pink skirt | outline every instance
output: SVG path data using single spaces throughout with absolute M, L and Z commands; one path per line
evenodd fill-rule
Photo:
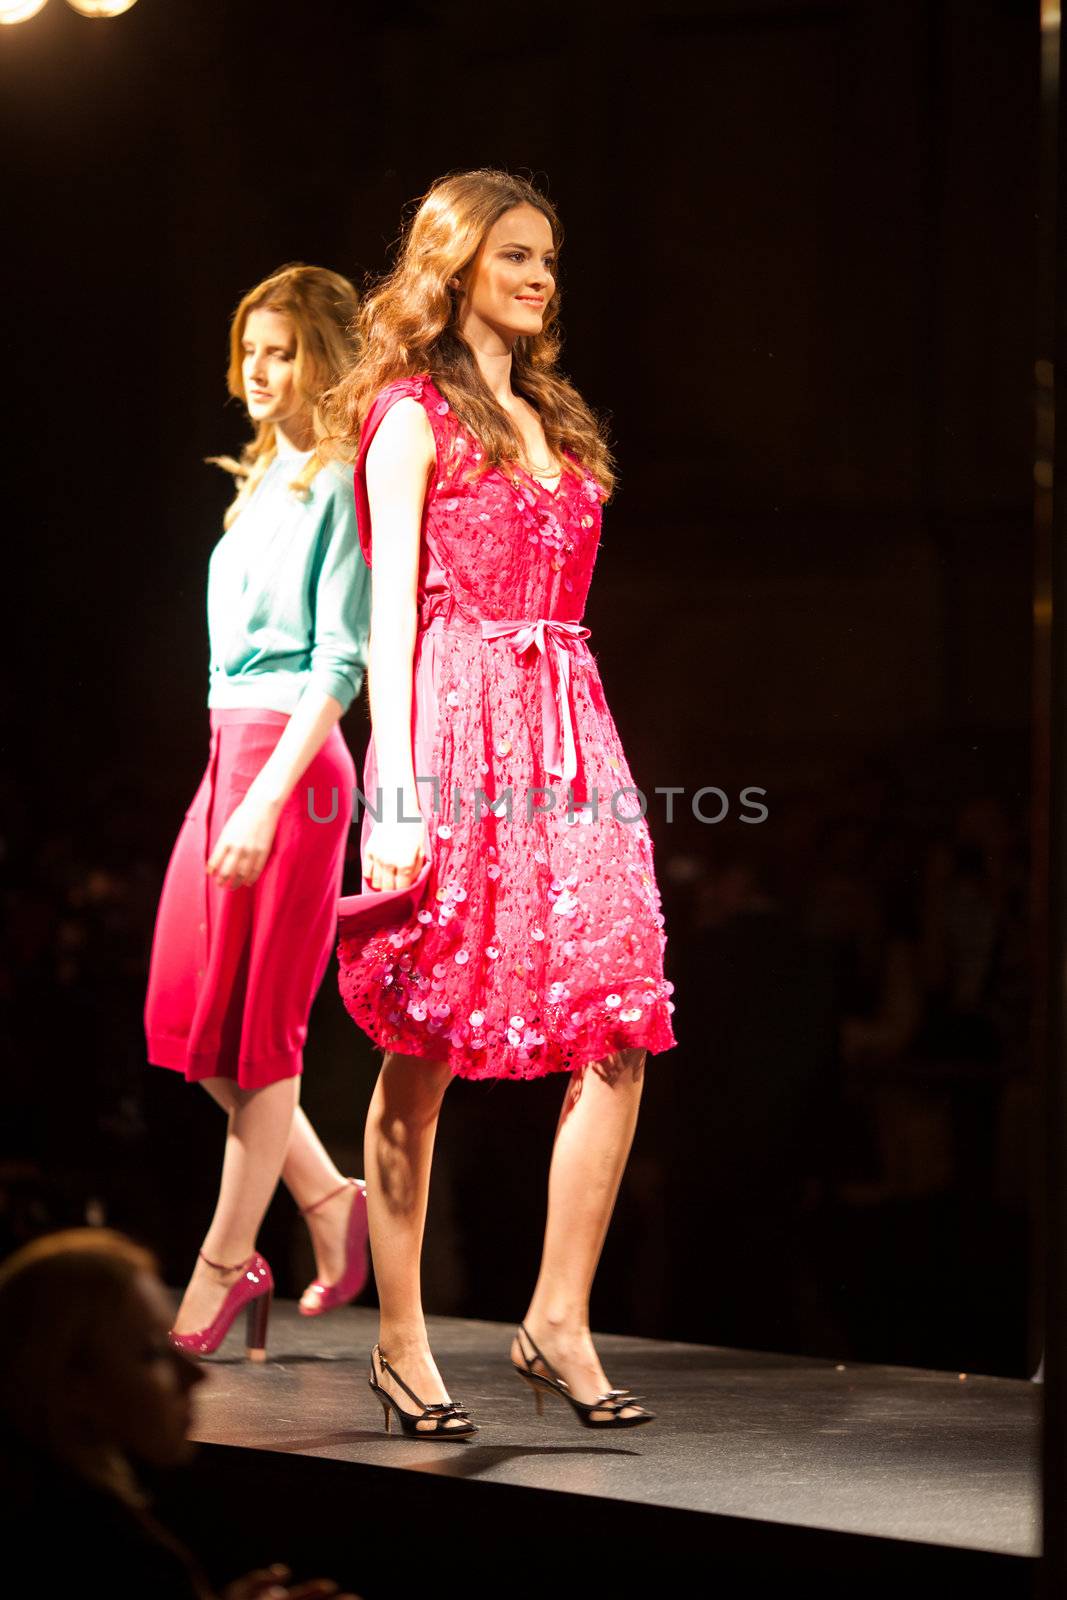
M 252 708 L 212 711 L 209 762 L 176 841 L 168 867 L 156 919 L 145 1010 L 149 1062 L 183 1073 L 189 1082 L 220 1076 L 252 1090 L 300 1073 L 309 1012 L 335 942 L 337 906 L 356 775 L 352 758 L 336 725 L 282 810 L 270 855 L 261 875 L 251 888 L 223 889 L 205 874 L 205 865 L 224 825 L 271 754 L 289 718 L 281 712 Z

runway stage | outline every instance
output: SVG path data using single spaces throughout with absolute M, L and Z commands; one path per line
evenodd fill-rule
M 199 1459 L 180 1492 L 168 1493 L 163 1509 L 222 1577 L 275 1558 L 341 1578 L 366 1599 L 422 1593 L 585 1595 L 610 1582 L 615 1595 L 692 1587 L 700 1560 L 703 1587 L 728 1596 L 793 1592 L 794 1584 L 818 1580 L 818 1594 L 941 1595 L 947 1586 L 1005 1598 L 1031 1594 L 1039 1545 L 1039 1391 L 1023 1381 L 874 1366 L 837 1367 L 829 1361 L 620 1337 L 597 1337 L 610 1378 L 640 1392 L 659 1419 L 647 1428 L 607 1435 L 583 1430 L 565 1404 L 547 1395 L 543 1419 L 508 1364 L 509 1325 L 431 1318 L 431 1341 L 453 1394 L 466 1404 L 482 1430 L 467 1443 L 417 1442 L 383 1432 L 381 1409 L 365 1383 L 377 1314 L 357 1307 L 309 1321 L 284 1302 L 274 1308 L 269 1362 L 259 1367 L 237 1357 L 244 1325 L 209 1363 L 211 1378 L 199 1391 Z

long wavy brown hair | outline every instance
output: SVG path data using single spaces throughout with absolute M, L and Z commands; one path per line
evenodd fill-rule
M 457 328 L 460 299 L 451 284 L 475 259 L 493 225 L 508 211 L 525 204 L 541 212 L 549 222 L 558 256 L 563 233 L 553 205 L 530 182 L 500 170 L 476 169 L 438 179 L 419 203 L 402 236 L 394 268 L 364 299 L 357 322 L 359 358 L 323 402 L 328 447 L 349 458 L 355 452 L 364 420 L 378 392 L 395 380 L 428 373 L 461 421 L 480 442 L 484 454 L 480 472 L 494 466 L 507 468 L 522 458 L 523 446 L 515 428 L 484 382 L 473 352 Z M 572 472 L 571 459 L 593 474 L 607 495 L 614 483 L 611 456 L 602 424 L 557 366 L 562 338 L 557 324 L 560 300 L 558 281 L 538 334 L 517 339 L 512 352 L 511 385 L 537 410 L 550 451 Z
M 278 269 L 242 297 L 231 319 L 227 384 L 230 395 L 244 403 L 243 344 L 246 321 L 253 310 L 268 309 L 290 317 L 296 336 L 295 377 L 297 388 L 311 410 L 316 442 L 324 437 L 321 399 L 351 364 L 355 354 L 354 327 L 359 309 L 359 294 L 346 278 L 327 269 L 296 263 Z M 214 457 L 210 460 L 231 473 L 238 482 L 237 492 L 223 522 L 227 529 L 252 494 L 278 451 L 273 423 L 261 422 L 238 458 Z M 316 449 L 288 487 L 299 497 L 305 497 L 313 479 L 324 464 L 325 454 Z

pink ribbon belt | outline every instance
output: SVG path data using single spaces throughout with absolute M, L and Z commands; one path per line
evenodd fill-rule
M 531 649 L 537 649 L 541 658 L 541 667 L 544 761 L 545 773 L 567 784 L 576 776 L 578 765 L 571 700 L 571 654 L 578 641 L 589 636 L 589 630 L 577 622 L 538 620 L 481 620 L 481 637 L 486 641 L 506 639 L 517 657 L 521 658 Z

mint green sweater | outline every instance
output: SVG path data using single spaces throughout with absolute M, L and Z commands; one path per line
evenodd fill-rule
M 304 501 L 287 487 L 308 457 L 289 455 L 276 458 L 233 524 L 216 545 L 210 560 L 207 604 L 210 645 L 209 708 L 260 707 L 291 713 L 309 683 L 314 683 L 347 709 L 362 685 L 369 628 L 369 572 L 360 551 L 350 472 L 331 464 L 318 471 Z

